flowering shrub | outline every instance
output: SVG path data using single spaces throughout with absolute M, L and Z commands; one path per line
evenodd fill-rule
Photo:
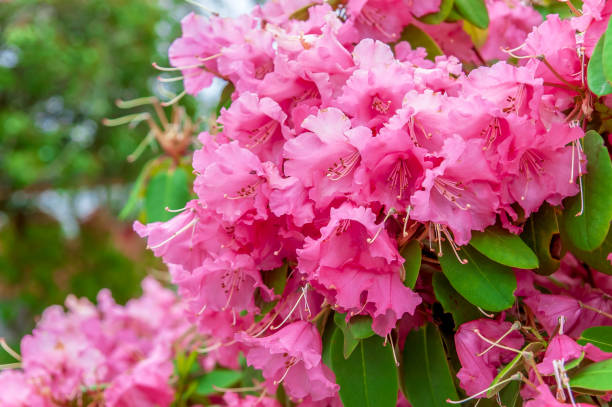
M 197 136 L 201 145 L 193 154 L 195 198 L 167 222 L 135 223 L 135 230 L 167 265 L 179 298 L 148 281 L 145 296 L 121 309 L 102 293 L 98 307 L 68 300 L 69 314 L 53 308 L 46 312 L 33 335 L 22 342 L 21 370 L 5 372 L 0 380 L 16 394 L 2 394 L 10 405 L 81 405 L 82 400 L 109 406 L 227 405 L 232 406 L 438 406 L 483 398 L 514 406 L 603 405 L 612 395 L 612 239 L 608 234 L 612 217 L 612 168 L 606 135 L 612 122 L 612 40 L 612 2 L 587 0 L 579 11 L 571 2 L 533 6 L 506 0 L 407 1 L 373 0 L 326 1 L 276 0 L 236 19 L 190 14 L 182 22 L 183 35 L 170 46 L 171 72 L 180 70 L 186 93 L 196 95 L 218 78 L 227 81 L 217 126 Z M 176 146 L 166 142 L 164 149 L 176 159 Z

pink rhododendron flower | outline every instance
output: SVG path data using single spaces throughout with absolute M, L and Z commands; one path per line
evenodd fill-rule
M 368 313 L 374 318 L 373 329 L 382 336 L 387 335 L 400 317 L 407 312 L 412 314 L 421 299 L 401 282 L 400 273 L 403 261 L 392 241 L 382 225 L 375 225 L 375 216 L 371 210 L 346 204 L 337 209 L 332 208 L 329 224 L 321 229 L 321 236 L 318 240 L 307 238 L 303 249 L 298 250 L 298 268 L 309 280 L 314 287 L 323 291 L 333 304 L 337 304 L 340 310 L 352 314 Z
M 547 385 L 543 384 L 537 387 L 538 395 L 533 399 L 526 402 L 525 407 L 566 407 L 574 405 L 578 407 L 593 407 L 593 404 L 581 403 L 576 403 L 574 404 L 570 402 L 565 403 L 557 400 L 552 394 L 550 390 Z
M 298 400 L 310 395 L 313 401 L 334 397 L 338 389 L 338 385 L 334 383 L 334 374 L 321 361 L 321 338 L 313 324 L 303 321 L 298 321 L 286 326 L 270 336 L 259 338 L 255 338 L 244 335 L 240 336 L 240 340 L 251 347 L 246 355 L 248 364 L 261 370 L 266 380 L 266 387 L 273 393 L 276 386 L 282 382 L 289 396 Z
M 109 407 L 122 407 L 141 406 L 146 407 L 151 406 L 168 407 L 174 398 L 174 393 L 168 382 L 173 368 L 166 351 L 157 348 L 150 357 L 136 364 L 132 371 L 129 371 L 118 377 L 104 393 L 107 403 Z
M 578 344 L 572 339 L 566 335 L 558 334 L 550 340 L 543 360 L 537 367 L 540 373 L 544 375 L 550 375 L 554 374 L 554 369 L 553 360 L 562 361 L 566 363 L 580 357 L 583 353 L 583 347 Z
M 460 362 L 462 367 L 457 375 L 460 381 L 460 385 L 468 395 L 474 395 L 489 387 L 497 373 L 497 368 L 503 364 L 509 362 L 516 355 L 512 351 L 492 345 L 496 342 L 508 348 L 520 349 L 524 342 L 522 335 L 514 329 L 510 322 L 480 319 L 462 324 L 455 335 L 455 344 Z M 485 397 L 484 393 L 478 397 Z

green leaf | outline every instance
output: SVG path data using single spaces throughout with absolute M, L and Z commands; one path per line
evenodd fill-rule
M 334 315 L 334 322 L 336 326 L 342 330 L 344 337 L 344 350 L 343 352 L 345 359 L 349 357 L 356 347 L 360 339 L 364 339 L 374 335 L 374 333 L 371 327 L 372 323 L 371 317 L 358 315 L 351 318 L 347 324 L 346 319 L 346 314 L 336 312 Z
M 357 315 L 352 317 L 349 321 L 348 326 L 352 333 L 355 338 L 359 339 L 363 339 L 368 338 L 374 335 L 374 331 L 372 329 L 372 324 L 373 322 L 371 316 L 361 315 Z
M 564 204 L 565 208 L 560 223 L 562 235 L 571 241 L 572 245 L 582 250 L 589 251 L 596 249 L 603 243 L 608 233 L 612 219 L 612 163 L 607 149 L 604 144 L 601 136 L 596 132 L 592 130 L 587 132 L 584 138 L 584 151 L 587 157 L 587 174 L 583 175 L 583 190 L 584 210 L 580 216 L 575 216 L 581 211 L 581 196 L 575 196 L 567 199 Z
M 539 266 L 535 271 L 540 274 L 548 275 L 556 271 L 559 267 L 560 261 L 551 254 L 551 247 L 553 240 L 559 233 L 559 227 L 556 213 L 554 208 L 545 203 L 536 214 L 532 214 L 527 220 L 521 237 L 524 242 L 533 250 L 538 258 Z
M 438 24 L 442 22 L 447 18 L 450 13 L 452 9 L 454 4 L 454 0 L 442 0 L 440 4 L 440 10 L 437 12 L 428 14 L 419 18 L 419 20 L 427 24 L 433 25 Z
M 549 0 L 547 1 L 541 2 L 545 4 L 532 4 L 533 8 L 539 12 L 544 19 L 550 14 L 558 14 L 560 18 L 564 19 L 566 18 L 573 17 L 571 10 L 566 3 L 556 0 Z M 578 9 L 582 9 L 582 1 L 578 0 L 571 0 L 571 3 Z
M 496 226 L 488 227 L 484 232 L 476 231 L 472 232 L 471 246 L 492 260 L 508 266 L 524 269 L 533 269 L 539 266 L 538 258 L 532 250 L 516 235 L 512 234 L 500 227 Z
M 360 341 L 356 349 L 347 360 L 343 355 L 343 345 L 340 331 L 336 330 L 332 339 L 332 369 L 335 374 L 337 383 L 341 386 L 339 393 L 344 407 L 396 407 L 398 388 L 398 376 L 390 344 L 384 347 L 382 338 L 375 336 Z
M 334 315 L 334 322 L 338 328 L 342 331 L 343 337 L 343 350 L 342 355 L 347 360 L 356 348 L 359 343 L 358 339 L 354 337 L 345 320 L 347 314 L 337 313 L 337 311 Z
M 597 326 L 595 327 L 591 327 L 586 329 L 581 333 L 580 338 L 576 341 L 581 345 L 585 345 L 586 343 L 590 343 L 596 346 L 600 349 L 605 352 L 612 352 L 612 326 Z
M 523 400 L 520 394 L 520 389 L 521 381 L 511 381 L 508 385 L 501 390 L 500 395 L 501 405 L 508 407 L 519 407 L 523 405 Z
M 235 87 L 233 83 L 228 82 L 225 86 L 221 94 L 216 110 L 217 116 L 219 116 L 222 108 L 229 108 L 232 102 L 232 98 L 231 97 L 234 91 L 235 91 Z
M 608 22 L 607 30 L 602 38 L 603 42 L 602 57 L 602 66 L 604 75 L 608 82 L 608 86 L 612 84 L 612 17 Z
M 612 84 L 607 80 L 604 73 L 603 58 L 603 51 L 606 34 L 604 34 L 597 43 L 593 52 L 587 68 L 587 81 L 590 90 L 598 96 L 603 96 L 612 93 Z
M 608 391 L 612 390 L 612 359 L 607 360 L 589 365 L 577 372 L 570 380 L 570 384 L 572 388 L 600 391 Z
M 181 168 L 177 168 L 166 172 L 161 172 L 152 177 L 146 191 L 145 204 L 146 216 L 147 222 L 166 221 L 170 219 L 175 214 L 166 211 L 166 207 L 173 209 L 184 207 L 190 196 L 188 178 L 187 172 Z
M 145 180 L 147 179 L 152 167 L 157 163 L 157 159 L 152 159 L 145 164 L 142 169 L 135 181 L 130 192 L 130 194 L 126 203 L 122 209 L 119 215 L 119 219 L 124 220 L 134 211 L 139 201 L 143 197 L 144 193 L 143 189 L 144 189 Z
M 466 20 L 463 20 L 463 29 L 470 37 L 472 41 L 476 48 L 480 49 L 486 42 L 488 37 L 488 29 L 482 29 L 477 27 Z
M 436 56 L 444 55 L 438 44 L 426 33 L 415 25 L 409 24 L 403 30 L 399 41 L 405 41 L 409 42 L 412 48 L 423 47 L 427 52 L 427 59 L 434 60 Z
M 468 21 L 474 25 L 482 29 L 486 29 L 489 24 L 489 18 L 487 9 L 484 0 L 455 0 L 455 8 L 464 19 Z
M 431 323 L 408 334 L 405 343 L 402 358 L 402 362 L 400 366 L 402 389 L 406 397 L 413 406 L 441 407 L 447 406 L 446 399 L 458 400 L 458 396 L 455 388 L 442 341 L 437 328 Z
M 240 371 L 222 369 L 218 369 L 210 372 L 198 380 L 198 384 L 195 392 L 199 395 L 206 395 L 218 392 L 214 389 L 213 385 L 218 387 L 227 388 L 238 382 L 242 376 L 242 372 Z
M 471 304 L 460 295 L 450 284 L 448 280 L 443 273 L 438 272 L 433 274 L 433 287 L 436 298 L 442 306 L 445 312 L 448 312 L 452 314 L 455 325 L 457 327 L 466 322 L 480 318 L 481 316 L 480 312 Z
M 403 265 L 405 273 L 404 283 L 407 287 L 414 288 L 418 277 L 422 259 L 421 244 L 416 240 L 412 240 L 401 249 L 400 253 L 405 260 Z
M 275 269 L 263 272 L 262 280 L 266 286 L 272 289 L 276 295 L 281 295 L 283 292 L 287 282 L 288 264 L 285 260 L 282 266 Z
M 289 19 L 304 21 L 308 20 L 309 16 L 309 11 L 310 7 L 311 7 L 317 4 L 318 3 L 311 3 L 299 9 L 292 13 L 289 17 Z
M 469 262 L 465 264 L 460 263 L 454 254 L 449 243 L 445 241 L 443 245 L 443 256 L 439 257 L 440 264 L 443 272 L 453 287 L 466 299 L 471 303 L 486 310 L 498 312 L 511 307 L 515 300 L 513 293 L 517 286 L 515 275 L 511 268 L 492 261 L 469 246 L 462 247 L 459 254 Z
M 569 240 L 569 237 L 562 235 L 563 246 L 566 248 L 580 260 L 586 263 L 591 267 L 603 273 L 612 275 L 612 264 L 607 260 L 607 256 L 612 252 L 612 228 L 611 228 L 603 244 L 593 251 L 583 251 L 573 246 Z

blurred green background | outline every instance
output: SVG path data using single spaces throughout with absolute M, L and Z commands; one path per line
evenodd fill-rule
M 113 104 L 116 99 L 131 99 L 158 93 L 158 72 L 150 65 L 154 61 L 167 66 L 167 49 L 172 40 L 181 34 L 179 20 L 195 7 L 182 0 L 0 0 L 0 335 L 14 344 L 34 326 L 36 317 L 47 306 L 63 302 L 69 292 L 94 299 L 100 288 L 110 288 L 116 300 L 121 303 L 140 293 L 140 281 L 148 273 L 163 269 L 163 265 L 146 251 L 144 242 L 132 230 L 133 215 L 120 222 L 118 215 L 129 196 L 134 181 L 148 162 L 162 153 L 148 149 L 132 164 L 125 159 L 147 135 L 147 126 L 106 127 L 101 124 L 102 118 L 126 115 Z M 192 117 L 205 114 L 206 109 L 196 112 L 194 98 L 184 98 L 181 102 Z M 145 106 L 128 112 L 153 110 Z

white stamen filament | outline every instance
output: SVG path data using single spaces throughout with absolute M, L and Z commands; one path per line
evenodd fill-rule
M 200 309 L 196 315 L 200 316 L 200 314 L 201 316 L 206 309 L 207 307 L 207 304 L 204 304 L 202 308 Z
M 223 53 L 219 52 L 221 53 L 214 54 L 210 56 L 206 57 L 198 57 L 198 60 L 202 62 L 204 62 L 212 60 L 217 58 L 223 55 Z
M 258 391 L 262 389 L 262 387 L 260 386 L 244 387 L 230 388 L 220 387 L 213 384 L 212 386 L 216 391 L 224 393 L 227 392 L 233 392 L 237 393 L 244 392 L 249 392 Z
M 409 205 L 406 210 L 406 214 L 405 219 L 403 225 L 403 237 L 407 237 L 407 233 L 406 228 L 407 230 L 407 225 L 410 215 L 411 209 L 412 211 L 412 207 L 413 206 Z
M 494 316 L 494 314 L 490 313 L 488 313 L 481 308 L 479 307 L 476 308 L 480 311 L 478 312 L 480 312 L 484 315 L 489 318 L 493 318 Z
M 184 90 L 171 100 L 161 103 L 161 105 L 165 107 L 170 106 L 176 103 L 185 96 L 186 92 L 186 90 Z
M 155 69 L 166 72 L 172 72 L 179 71 L 187 69 L 201 68 L 203 64 L 197 64 L 189 65 L 178 67 L 163 67 L 158 65 L 157 63 L 153 62 L 152 64 Z
M 22 360 L 21 356 L 9 346 L 4 338 L 0 338 L 0 346 L 10 355 L 17 360 L 20 361 Z
M 515 321 L 507 332 L 506 332 L 493 344 L 492 344 L 486 349 L 478 354 L 477 355 L 478 357 L 482 356 L 492 349 L 497 345 L 512 332 L 516 330 L 520 329 L 521 325 L 519 321 Z
M 188 229 L 196 224 L 199 220 L 199 218 L 194 218 L 193 220 L 176 232 L 171 236 L 167 239 L 153 246 L 148 246 L 149 249 L 155 249 L 160 247 L 168 243 L 175 238 Z
M 287 322 L 293 313 L 297 308 L 300 302 L 305 296 L 307 291 L 306 289 L 302 289 L 302 293 L 301 293 L 293 307 L 292 307 L 290 311 L 285 318 L 281 323 L 275 326 L 273 326 L 269 329 L 275 330 L 279 329 L 282 326 Z
M 170 209 L 167 205 L 165 208 L 165 211 L 172 213 L 178 213 L 182 212 L 187 209 L 187 206 L 183 207 L 184 208 L 174 209 Z
M 520 372 L 515 374 L 509 378 L 501 381 L 465 399 L 455 401 L 453 400 L 447 399 L 446 402 L 452 404 L 460 404 L 465 402 L 470 401 L 478 397 L 483 394 L 485 394 L 490 391 L 511 381 L 517 381 L 522 379 L 522 375 Z
M 274 384 L 277 385 L 283 382 L 292 366 L 297 362 L 295 358 L 292 357 L 288 362 L 288 366 L 286 370 L 282 376 L 279 380 L 274 380 Z
M 469 263 L 467 259 L 463 259 L 459 256 L 458 252 L 460 249 L 456 244 L 450 234 L 447 228 L 446 227 L 442 227 L 442 231 L 448 240 L 451 247 L 456 257 L 461 264 L 465 264 Z
M 7 370 L 21 368 L 22 364 L 19 362 L 16 363 L 12 363 L 4 364 L 0 365 L 0 371 L 5 370 Z
M 149 113 L 140 113 L 132 114 L 113 119 L 104 118 L 102 122 L 106 126 L 113 127 L 123 125 L 129 123 L 139 123 L 149 118 L 150 117 Z
M 184 79 L 184 76 L 172 77 L 164 77 L 158 76 L 158 80 L 163 83 L 168 83 L 180 81 Z
M 343 178 L 350 173 L 359 161 L 361 156 L 358 151 L 355 151 L 344 157 L 340 157 L 337 162 L 334 162 L 332 166 L 327 169 L 327 176 L 330 180 L 335 181 L 339 180 Z
M 394 344 L 392 338 L 391 334 L 390 332 L 387 336 L 389 340 L 389 343 L 391 347 L 394 360 L 396 366 L 400 366 L 400 364 L 397 358 L 397 357 Z
M 368 238 L 366 239 L 369 244 L 371 244 L 377 239 L 381 232 L 385 227 L 386 222 L 392 215 L 396 213 L 396 211 L 394 208 L 390 208 L 387 214 L 381 223 L 378 229 L 375 234 L 372 238 Z
M 490 344 L 494 347 L 496 347 L 514 352 L 522 355 L 524 353 L 520 350 L 516 349 L 494 342 L 491 340 L 485 337 L 480 333 L 479 329 L 475 328 L 477 329 L 473 329 L 473 332 L 482 340 Z
M 117 99 L 115 102 L 116 106 L 123 109 L 127 109 L 140 106 L 156 103 L 157 99 L 156 97 L 141 97 L 143 98 L 138 98 L 130 100 L 125 100 Z

